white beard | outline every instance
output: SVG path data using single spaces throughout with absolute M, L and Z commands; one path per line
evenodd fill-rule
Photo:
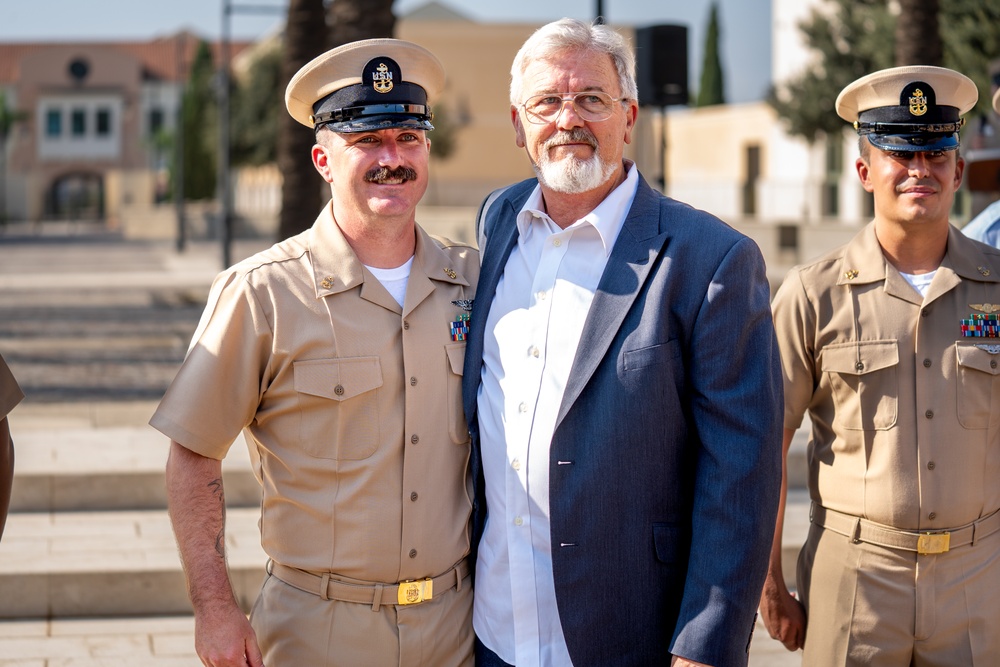
M 542 145 L 537 164 L 533 161 L 532 165 L 540 183 L 551 190 L 566 194 L 577 194 L 594 190 L 607 182 L 614 173 L 616 165 L 605 163 L 597 152 L 596 145 L 594 154 L 585 161 L 570 155 L 558 160 L 550 160 L 549 155 L 550 148 L 558 143 L 555 137 Z

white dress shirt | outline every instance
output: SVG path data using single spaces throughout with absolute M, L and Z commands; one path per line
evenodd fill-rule
M 484 342 L 482 380 L 477 399 L 488 517 L 479 549 L 473 626 L 480 640 L 506 662 L 522 667 L 572 665 L 557 610 L 552 568 L 549 514 L 549 452 L 557 415 L 588 312 L 601 277 L 636 192 L 638 177 L 634 165 L 626 162 L 627 177 L 595 210 L 562 230 L 544 213 L 540 187 L 536 187 L 517 216 L 518 240 L 507 261 L 489 311 Z

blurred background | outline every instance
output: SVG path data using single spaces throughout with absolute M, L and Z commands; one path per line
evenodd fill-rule
M 540 25 L 563 16 L 605 21 L 635 45 L 642 107 L 628 152 L 648 181 L 669 195 L 713 213 L 757 241 L 775 286 L 789 268 L 848 240 L 873 216 L 873 202 L 855 176 L 856 135 L 834 112 L 834 98 L 847 83 L 871 71 L 900 64 L 933 64 L 956 68 L 977 82 L 981 99 L 963 131 L 963 153 L 971 164 L 951 217 L 958 227 L 999 196 L 1000 123 L 989 103 L 1000 81 L 1000 0 L 506 0 L 178 0 L 148 4 L 125 0 L 0 2 L 0 348 L 27 396 L 10 417 L 18 456 L 11 515 L 0 548 L 0 666 L 194 665 L 193 623 L 166 511 L 162 472 L 168 443 L 145 424 L 181 361 L 218 270 L 310 225 L 329 193 L 308 159 L 313 133 L 289 119 L 283 104 L 284 85 L 301 65 L 329 48 L 355 39 L 392 36 L 422 44 L 442 59 L 449 81 L 435 108 L 430 184 L 416 218 L 429 231 L 472 242 L 475 208 L 492 189 L 532 176 L 529 162 L 513 142 L 508 91 L 510 62 L 522 42 Z M 256 527 L 259 490 L 240 442 L 226 461 L 229 566 L 241 601 L 249 607 L 262 577 L 263 558 Z M 803 429 L 791 452 L 791 496 L 786 523 L 785 573 L 791 575 L 807 524 Z M 761 631 L 754 637 L 751 665 L 799 664 Z

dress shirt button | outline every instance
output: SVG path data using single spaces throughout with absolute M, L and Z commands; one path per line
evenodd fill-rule
M 929 368 L 930 367 L 932 363 L 930 359 L 924 359 L 923 362 L 923 366 L 927 368 Z
M 415 492 L 411 492 L 410 496 L 410 500 L 412 501 L 416 501 L 418 498 L 418 493 L 414 491 Z
M 404 330 L 408 330 L 410 327 L 410 326 L 409 322 L 404 320 L 403 324 L 403 328 Z
M 859 361 L 858 361 L 855 366 L 856 370 L 860 372 L 864 370 L 864 366 L 863 362 Z
M 540 350 L 536 346 L 532 346 L 529 349 L 529 355 L 535 358 L 538 358 L 540 354 Z
M 345 392 L 345 388 L 341 385 L 339 384 L 334 387 L 334 393 L 338 396 L 342 396 Z
M 514 518 L 514 523 L 516 526 L 520 526 L 523 524 L 523 520 L 521 516 L 518 516 Z
M 411 386 L 416 386 L 417 382 L 417 380 L 415 377 L 411 377 L 409 381 Z
M 931 461 L 929 463 L 928 461 L 927 468 L 930 470 L 934 470 L 936 466 L 935 462 Z
M 929 310 L 925 309 L 922 309 L 921 312 L 921 317 L 928 317 L 929 315 Z
M 929 519 L 932 520 L 936 519 L 936 513 L 934 512 L 930 512 L 928 516 Z
M 512 468 L 519 471 L 521 468 L 521 464 L 519 460 L 520 459 L 514 459 L 511 463 Z
M 411 549 L 408 554 L 411 559 L 415 558 L 417 555 L 417 550 L 415 549 Z
M 416 445 L 419 441 L 419 436 L 415 434 L 414 433 L 411 437 L 411 443 Z
M 522 402 L 518 407 L 519 412 L 524 413 L 527 411 L 527 407 L 526 403 Z
M 539 291 L 536 296 L 538 301 L 544 301 L 546 298 L 546 292 L 542 291 Z
M 928 419 L 932 419 L 935 413 L 931 410 L 927 410 L 925 413 L 925 417 Z
M 553 240 L 553 244 L 555 247 L 559 247 L 563 244 L 562 243 L 561 239 L 557 239 L 559 238 Z

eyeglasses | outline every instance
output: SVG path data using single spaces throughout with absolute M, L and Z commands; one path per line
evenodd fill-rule
M 606 93 L 598 91 L 588 91 L 559 94 L 553 93 L 545 93 L 530 97 L 521 105 L 529 122 L 536 124 L 547 124 L 555 120 L 561 113 L 566 102 L 570 102 L 576 114 L 585 121 L 592 122 L 603 121 L 612 115 L 615 103 L 625 101 L 629 98 L 614 98 Z

